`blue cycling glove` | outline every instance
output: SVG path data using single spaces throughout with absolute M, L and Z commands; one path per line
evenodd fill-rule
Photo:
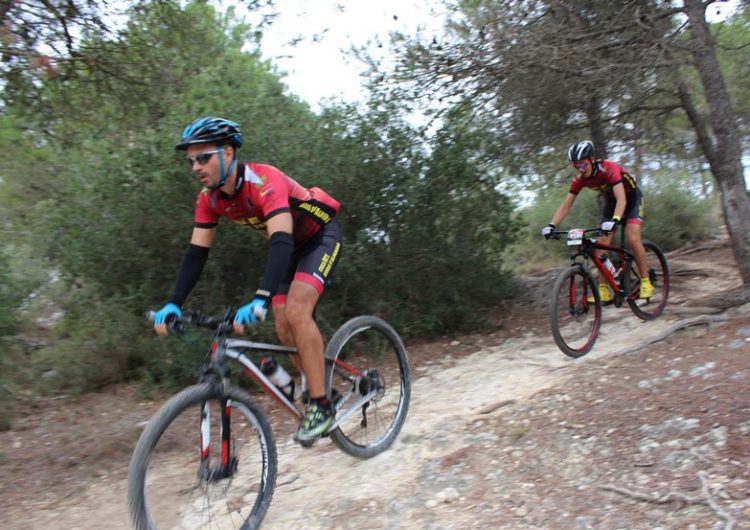
M 256 296 L 250 303 L 239 308 L 236 313 L 234 321 L 237 324 L 243 325 L 252 324 L 266 319 L 268 304 L 268 299 L 264 297 L 260 297 Z
M 170 315 L 181 316 L 181 311 L 180 307 L 175 304 L 171 302 L 165 305 L 164 307 L 154 314 L 154 323 L 157 325 L 165 323 L 167 319 Z

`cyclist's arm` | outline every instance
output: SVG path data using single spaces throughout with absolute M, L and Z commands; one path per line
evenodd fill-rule
M 576 200 L 577 194 L 572 193 L 568 193 L 564 201 L 557 210 L 554 215 L 550 224 L 557 225 L 566 217 L 570 210 L 575 200 Z
M 216 227 L 208 228 L 202 228 L 194 227 L 191 239 L 180 269 L 174 289 L 174 291 L 169 301 L 181 306 L 197 282 L 202 272 L 215 236 Z
M 293 231 L 293 221 L 291 213 L 287 212 L 283 212 L 272 217 L 266 221 L 266 229 L 268 238 L 271 238 L 275 232 L 285 232 L 291 235 Z
M 624 186 L 622 182 L 618 182 L 612 189 L 616 200 L 615 210 L 613 216 L 621 219 L 625 211 L 627 204 L 627 198 Z
M 167 304 L 174 304 L 180 308 L 198 280 L 205 265 L 215 234 L 216 228 L 199 228 L 195 227 L 189 245 L 182 262 L 175 284 L 173 292 Z M 164 336 L 168 334 L 166 323 L 155 324 L 156 332 Z M 179 314 L 179 310 L 175 314 Z
M 275 294 L 288 269 L 294 249 L 294 241 L 292 236 L 293 226 L 293 220 L 290 212 L 286 211 L 275 215 L 266 221 L 266 229 L 270 242 L 270 248 L 267 257 L 264 275 L 256 295 L 269 299 Z
M 190 242 L 191 244 L 207 248 L 211 248 L 216 232 L 216 227 L 210 228 L 201 228 L 195 227 L 193 230 Z

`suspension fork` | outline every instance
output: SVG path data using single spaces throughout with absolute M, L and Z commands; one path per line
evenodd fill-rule
M 230 420 L 231 414 L 231 400 L 226 396 L 229 389 L 229 367 L 222 363 L 219 367 L 220 374 L 222 379 L 222 389 L 220 401 L 221 419 L 221 467 L 226 476 L 231 475 L 231 463 L 233 459 L 230 453 L 231 449 L 231 424 Z
M 220 438 L 221 442 L 220 453 L 220 462 L 218 466 L 212 468 L 210 451 L 211 439 L 211 413 L 209 403 L 205 401 L 201 403 L 200 418 L 200 462 L 199 475 L 203 480 L 214 481 L 231 477 L 237 466 L 237 461 L 232 453 L 231 440 L 231 418 L 232 404 L 228 394 L 230 383 L 230 374 L 229 367 L 219 361 L 212 365 L 208 364 L 201 367 L 199 382 L 207 382 L 218 385 L 219 391 L 219 403 L 221 426 Z M 212 372 L 214 369 L 219 372 L 221 383 L 217 384 L 214 380 Z
M 583 292 L 581 298 L 581 304 L 584 311 L 588 311 L 588 298 L 587 298 L 589 286 L 587 279 L 589 275 L 588 257 L 585 253 L 579 252 L 570 256 L 570 267 L 580 267 L 583 272 L 584 278 L 581 288 Z M 578 294 L 576 291 L 576 284 L 573 276 L 571 276 L 568 289 L 569 305 L 569 312 L 571 315 L 575 315 L 577 310 L 576 305 L 576 300 L 578 300 Z M 579 257 L 583 258 L 583 262 L 578 261 Z

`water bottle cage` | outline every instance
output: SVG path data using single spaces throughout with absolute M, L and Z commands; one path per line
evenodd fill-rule
M 290 402 L 294 402 L 295 390 L 295 381 L 296 380 L 292 379 L 291 380 L 288 386 L 289 386 L 289 390 L 288 392 L 286 391 L 282 388 L 277 387 L 287 398 Z

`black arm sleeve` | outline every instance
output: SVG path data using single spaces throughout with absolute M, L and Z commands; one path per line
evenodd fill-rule
M 169 301 L 179 306 L 181 306 L 197 282 L 207 260 L 210 248 L 206 247 L 190 244 L 187 250 L 180 269 L 173 293 Z
M 271 244 L 267 258 L 265 271 L 258 290 L 255 294 L 268 298 L 272 297 L 276 292 L 288 269 L 294 249 L 294 243 L 292 235 L 286 232 L 274 232 L 271 237 Z

